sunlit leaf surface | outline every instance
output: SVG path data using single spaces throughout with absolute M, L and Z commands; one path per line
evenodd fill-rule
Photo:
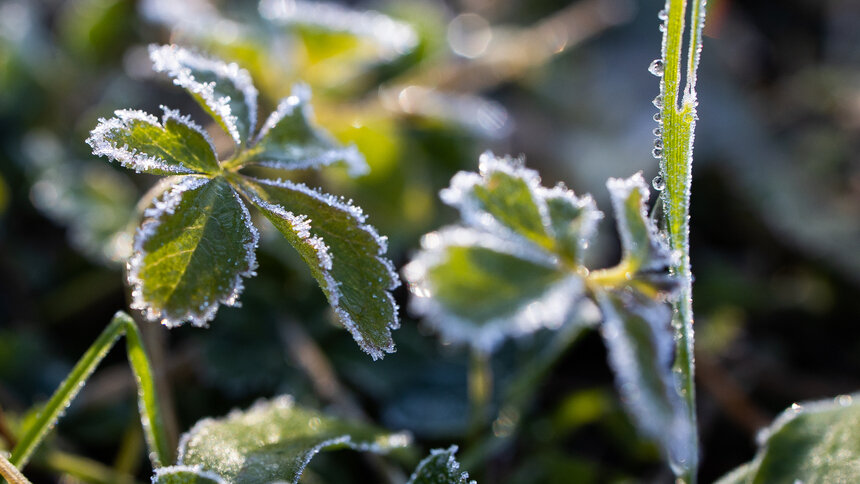
M 348 448 L 381 453 L 409 444 L 410 438 L 404 434 L 393 434 L 372 426 L 333 418 L 317 412 L 296 406 L 291 397 L 280 397 L 269 401 L 261 402 L 245 411 L 235 411 L 221 419 L 205 419 L 197 423 L 180 441 L 179 460 L 181 464 L 198 466 L 236 484 L 282 481 L 295 483 L 312 457 L 320 451 Z

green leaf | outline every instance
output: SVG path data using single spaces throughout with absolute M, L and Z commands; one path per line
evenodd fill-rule
M 679 385 L 672 370 L 675 346 L 671 324 L 672 312 L 665 300 L 677 287 L 677 280 L 669 274 L 668 268 L 672 260 L 668 248 L 645 210 L 650 191 L 640 173 L 626 179 L 609 179 L 608 184 L 622 245 L 622 260 L 616 267 L 592 273 L 589 278 L 591 290 L 605 318 L 602 329 L 610 363 L 616 375 L 617 385 L 627 409 L 642 432 L 657 441 L 672 461 L 683 467 L 695 459 L 696 450 L 688 445 L 695 430 L 688 419 L 689 410 L 678 392 Z
M 465 227 L 452 227 L 426 235 L 422 241 L 422 250 L 403 271 L 413 295 L 409 308 L 427 319 L 448 341 L 469 343 L 480 350 L 491 351 L 505 336 L 519 336 L 543 327 L 556 328 L 568 321 L 584 292 L 583 280 L 587 270 L 581 266 L 582 255 L 601 215 L 590 196 L 578 197 L 562 185 L 551 188 L 541 187 L 538 173 L 524 167 L 521 160 L 496 157 L 488 151 L 480 157 L 480 173 L 461 172 L 452 177 L 451 186 L 440 193 L 442 200 L 459 209 Z
M 835 399 L 797 404 L 786 410 L 759 436 L 760 448 L 754 460 L 721 479 L 719 484 L 732 484 L 789 483 L 802 482 L 806 484 L 847 483 L 860 482 L 860 398 L 860 394 L 839 396 Z
M 258 164 L 276 169 L 295 170 L 325 166 L 338 162 L 345 162 L 351 175 L 361 175 L 367 173 L 368 168 L 363 157 L 353 145 L 341 147 L 337 141 L 327 133 L 312 124 L 312 115 L 309 102 L 310 98 L 310 89 L 305 85 L 295 85 L 290 96 L 280 102 L 277 109 L 272 113 L 263 126 L 252 147 L 238 158 L 244 164 Z
M 234 63 L 229 64 L 217 59 L 211 59 L 175 45 L 150 45 L 149 53 L 156 71 L 165 72 L 173 79 L 175 84 L 185 88 L 233 139 L 237 145 L 246 144 L 251 138 L 255 130 L 257 118 L 257 91 L 248 72 Z
M 213 174 L 220 170 L 212 142 L 204 130 L 186 116 L 182 116 L 176 111 L 163 107 L 164 114 L 160 124 L 155 116 L 136 110 L 116 110 L 114 118 L 106 119 L 101 118 L 86 141 L 92 147 L 94 155 L 105 156 L 127 168 L 140 172 L 159 175 L 182 174 Z
M 399 327 L 398 308 L 390 292 L 399 286 L 400 282 L 391 262 L 385 256 L 387 249 L 387 239 L 379 235 L 374 227 L 366 223 L 366 218 L 361 209 L 342 199 L 309 188 L 305 185 L 286 181 L 256 180 L 245 177 L 233 179 L 251 201 L 273 224 L 299 253 L 320 285 L 341 322 L 350 332 L 358 344 L 375 359 L 395 350 L 390 331 Z
M 152 484 L 227 484 L 226 481 L 216 474 L 209 471 L 204 470 L 199 466 L 171 466 L 157 469 L 152 479 Z
M 243 287 L 242 278 L 252 276 L 256 267 L 255 252 L 258 236 L 246 207 L 238 195 L 223 178 L 184 177 L 144 212 L 145 219 L 135 237 L 134 254 L 129 263 L 128 280 L 133 287 L 131 308 L 143 310 L 149 320 L 159 320 L 167 326 L 175 326 L 187 321 L 203 326 L 214 317 L 220 304 L 236 305 Z
M 407 484 L 475 484 L 475 480 L 469 481 L 468 473 L 460 471 L 460 466 L 454 457 L 458 449 L 455 445 L 447 449 L 432 449 L 430 455 L 421 461 L 415 471 L 410 478 Z
M 235 411 L 221 419 L 205 419 L 199 422 L 181 439 L 179 451 L 179 464 L 199 466 L 220 476 L 227 481 L 237 484 L 282 481 L 296 483 L 311 458 L 320 451 L 346 448 L 383 453 L 409 444 L 409 437 L 404 434 L 393 434 L 369 425 L 345 421 L 296 406 L 291 397 L 285 396 L 262 402 L 245 411 Z
M 566 320 L 583 290 L 581 278 L 558 266 L 552 257 L 530 246 L 504 240 L 494 235 L 468 228 L 452 227 L 426 235 L 422 241 L 422 252 L 403 270 L 414 296 L 410 307 L 414 312 L 427 316 L 430 324 L 437 328 L 445 339 L 456 342 L 468 342 L 478 349 L 491 350 L 507 335 L 517 335 L 532 332 L 541 327 L 557 327 Z

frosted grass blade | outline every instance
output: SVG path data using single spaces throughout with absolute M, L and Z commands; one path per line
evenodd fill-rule
M 32 484 L 6 457 L 4 453 L 0 452 L 0 477 L 5 478 L 7 484 Z
M 26 465 L 35 450 L 53 428 L 57 421 L 119 337 L 125 334 L 132 334 L 132 340 L 129 344 L 129 360 L 135 373 L 141 405 L 141 417 L 143 425 L 149 434 L 147 441 L 150 446 L 151 457 L 154 467 L 171 460 L 160 412 L 150 364 L 140 341 L 139 334 L 133 319 L 123 312 L 117 312 L 109 324 L 81 358 L 64 381 L 45 405 L 31 426 L 24 431 L 13 451 L 9 461 L 20 469 Z

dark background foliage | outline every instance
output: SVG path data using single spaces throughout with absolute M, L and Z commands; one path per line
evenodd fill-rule
M 650 155 L 657 81 L 645 68 L 659 54 L 658 1 L 592 1 L 600 13 L 570 32 L 589 33 L 583 40 L 557 44 L 554 57 L 505 70 L 497 64 L 469 76 L 470 60 L 450 54 L 451 20 L 467 11 L 489 22 L 494 40 L 511 33 L 500 26 L 524 28 L 573 8 L 562 1 L 463 0 L 440 3 L 356 3 L 355 8 L 376 8 L 418 23 L 423 42 L 415 53 L 384 65 L 355 62 L 343 39 L 310 32 L 293 32 L 306 46 L 304 59 L 272 40 L 284 32 L 261 21 L 254 2 L 220 5 L 226 23 L 213 23 L 207 35 L 183 35 L 141 14 L 148 3 L 118 0 L 0 1 L 0 11 L 0 405 L 11 434 L 33 405 L 47 398 L 117 309 L 127 307 L 122 265 L 109 259 L 123 240 L 99 244 L 133 217 L 132 205 L 154 180 L 127 174 L 90 155 L 83 140 L 98 118 L 125 106 L 156 112 L 159 103 L 181 108 L 203 124 L 205 117 L 181 91 L 149 71 L 143 48 L 149 42 L 181 41 L 250 67 L 267 110 L 300 78 L 312 84 L 318 121 L 343 140 L 357 142 L 374 170 L 369 176 L 350 181 L 338 168 L 298 177 L 355 199 L 392 243 L 391 254 L 398 267 L 407 261 L 422 234 L 454 220 L 455 212 L 439 204 L 436 194 L 458 169 L 474 169 L 481 150 L 527 155 L 527 164 L 541 171 L 547 185 L 563 180 L 579 193 L 592 192 L 608 213 L 605 178 L 641 171 L 655 176 L 657 163 Z M 756 431 L 792 402 L 830 397 L 860 389 L 860 90 L 860 5 L 849 0 L 711 0 L 699 85 L 700 104 L 691 213 L 703 483 L 752 458 Z M 511 384 L 558 335 L 547 332 L 506 344 L 493 360 L 496 406 L 493 422 L 478 437 L 468 432 L 467 352 L 441 343 L 403 310 L 403 327 L 394 334 L 399 351 L 374 364 L 336 324 L 319 289 L 287 245 L 264 235 L 258 277 L 248 282 L 241 309 L 223 309 L 208 330 L 186 327 L 171 331 L 147 323 L 145 333 L 180 432 L 204 416 L 216 416 L 264 397 L 290 392 L 302 403 L 412 431 L 422 448 L 461 443 L 464 466 L 481 482 L 670 482 L 655 446 L 637 438 L 617 399 L 601 339 L 593 332 L 581 335 L 548 369 L 512 391 Z M 71 408 L 29 473 L 35 482 L 52 482 L 72 467 L 103 471 L 112 467 L 148 480 L 130 373 L 120 351 L 114 351 Z M 504 109 L 505 117 L 482 123 L 446 104 L 432 115 L 385 102 L 387 87 L 439 81 L 440 89 L 494 101 L 483 109 Z M 344 483 L 332 471 L 368 476 L 367 462 L 344 451 L 316 460 L 310 476 Z M 615 262 L 619 248 L 607 219 L 592 258 L 597 265 Z M 451 79 L 438 76 L 447 68 L 462 74 Z M 408 297 L 402 288 L 395 293 L 404 308 Z M 340 54 L 335 63 L 316 62 Z M 57 454 L 72 460 L 57 465 Z

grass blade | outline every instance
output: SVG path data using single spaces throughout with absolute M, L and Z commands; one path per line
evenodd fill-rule
M 8 484 L 31 484 L 29 480 L 6 458 L 7 457 L 0 452 L 0 475 L 5 479 Z

